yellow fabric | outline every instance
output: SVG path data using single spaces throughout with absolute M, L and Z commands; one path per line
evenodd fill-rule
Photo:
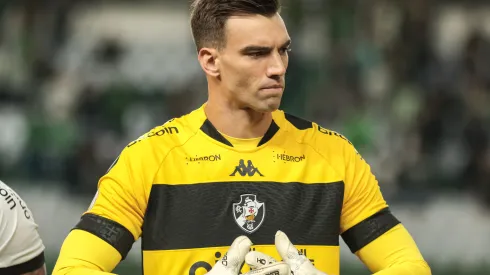
M 190 250 L 155 251 L 143 251 L 144 258 L 150 262 L 157 263 L 168 267 L 165 274 L 189 274 L 189 271 L 182 273 L 182 269 L 180 265 L 195 267 L 195 275 L 203 275 L 208 272 L 206 266 L 209 268 L 225 254 L 229 247 L 212 247 Z M 301 246 L 301 250 L 313 263 L 316 267 L 322 270 L 331 270 L 331 266 L 338 265 L 339 259 L 339 247 L 309 246 Z M 274 245 L 255 245 L 251 248 L 265 253 L 273 257 L 277 260 L 281 259 Z M 145 266 L 144 274 L 156 274 L 152 266 Z M 314 259 L 324 258 L 324 255 L 330 255 L 333 257 L 317 262 Z M 242 273 L 250 271 L 247 265 L 243 266 Z
M 111 246 L 99 238 L 87 232 L 79 230 L 73 230 L 65 240 L 61 249 L 59 258 L 53 270 L 52 274 L 57 275 L 71 274 L 72 275 L 95 275 L 110 274 L 104 271 L 110 271 L 114 269 L 121 259 L 120 253 Z
M 356 254 L 367 267 L 376 275 L 430 275 L 431 271 L 428 265 L 419 251 L 418 247 L 409 233 L 403 225 L 399 224 L 357 252 Z
M 235 148 L 242 149 L 250 150 L 251 149 L 256 148 L 260 141 L 262 137 L 245 139 L 237 138 L 232 137 L 227 135 L 220 132 L 220 134 L 224 136 Z
M 249 145 L 248 141 L 241 142 L 231 138 L 233 144 L 247 144 L 246 146 L 228 146 L 210 137 L 200 130 L 206 118 L 202 107 L 192 113 L 170 121 L 152 130 L 127 146 L 107 174 L 100 179 L 98 192 L 92 206 L 87 212 L 113 220 L 127 228 L 133 235 L 135 240 L 141 237 L 143 222 L 153 186 L 163 184 L 169 186 L 187 186 L 220 182 L 267 182 L 284 183 L 297 182 L 307 185 L 343 182 L 345 188 L 341 206 L 340 231 L 343 232 L 379 211 L 387 207 L 379 189 L 378 184 L 369 167 L 346 138 L 332 131 L 320 127 L 314 123 L 312 128 L 300 130 L 288 121 L 282 111 L 273 112 L 273 118 L 279 129 L 272 139 L 259 147 Z M 88 233 L 73 231 L 65 241 L 54 274 L 93 274 L 85 272 L 87 268 L 109 272 L 113 270 L 118 252 L 114 250 L 98 258 L 92 257 L 92 252 L 110 250 L 110 246 L 102 240 L 94 241 L 94 236 Z M 228 247 L 195 248 L 143 251 L 143 268 L 146 274 L 189 274 L 195 264 L 200 263 L 208 268 L 216 262 L 217 251 L 222 254 Z M 319 269 L 330 275 L 339 274 L 339 245 L 331 246 L 297 245 L 298 249 L 306 249 L 309 257 Z M 231 174 L 240 162 L 247 166 L 246 160 L 253 160 L 253 165 L 258 170 L 250 175 L 240 176 Z M 372 255 L 373 259 L 363 256 L 369 264 L 376 262 L 374 258 L 380 255 L 378 251 Z M 194 268 L 193 275 L 205 273 L 206 268 Z M 268 252 L 276 255 L 273 247 L 261 246 Z M 260 228 L 255 234 L 260 234 Z M 362 249 L 359 253 L 364 254 Z
M 147 159 L 149 163 L 154 165 L 159 160 L 156 152 L 147 155 L 144 150 L 135 150 L 136 145 L 133 147 L 125 148 L 120 155 L 115 164 L 108 173 L 101 178 L 99 182 L 97 196 L 95 203 L 87 213 L 96 214 L 117 222 L 129 230 L 133 235 L 135 240 L 139 238 L 141 234 L 141 224 L 142 226 L 149 191 L 156 169 L 154 166 L 146 166 L 142 159 Z M 146 143 L 141 143 L 137 146 L 144 147 Z

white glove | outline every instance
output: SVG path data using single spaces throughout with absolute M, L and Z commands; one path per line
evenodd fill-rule
M 278 262 L 272 257 L 268 255 L 261 252 L 255 251 L 251 251 L 246 256 L 245 261 L 250 267 L 252 270 L 245 274 L 270 275 L 291 275 L 290 267 L 286 263 L 282 262 Z
M 283 261 L 289 265 L 291 269 L 291 274 L 298 275 L 328 275 L 322 272 L 315 268 L 308 258 L 299 252 L 290 241 L 284 232 L 278 231 L 275 236 L 275 242 L 276 248 Z
M 252 244 L 249 238 L 245 236 L 241 236 L 236 238 L 227 252 L 214 266 L 206 275 L 238 275 Z M 290 271 L 289 266 L 285 263 L 276 263 L 271 265 L 263 266 L 253 265 L 252 270 L 243 275 L 290 275 Z

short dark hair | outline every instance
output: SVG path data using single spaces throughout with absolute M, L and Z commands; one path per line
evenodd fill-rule
M 192 34 L 198 51 L 204 47 L 211 47 L 220 48 L 225 46 L 225 30 L 226 22 L 230 16 L 251 15 L 261 15 L 269 17 L 274 15 L 280 11 L 280 5 L 279 0 L 193 0 L 191 7 L 191 24 Z

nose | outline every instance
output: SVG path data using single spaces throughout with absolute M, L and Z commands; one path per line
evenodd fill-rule
M 275 78 L 284 76 L 286 72 L 287 64 L 287 60 L 285 60 L 283 56 L 282 57 L 279 53 L 275 53 L 271 55 L 270 61 L 267 72 L 267 76 L 271 78 Z

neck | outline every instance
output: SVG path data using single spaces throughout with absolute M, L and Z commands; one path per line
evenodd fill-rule
M 272 121 L 272 113 L 265 113 L 257 112 L 249 108 L 244 108 L 239 106 L 235 103 L 220 97 L 214 97 L 210 96 L 204 110 L 208 119 L 218 131 L 226 135 L 236 138 L 240 138 L 244 139 L 262 137 L 268 129 Z

